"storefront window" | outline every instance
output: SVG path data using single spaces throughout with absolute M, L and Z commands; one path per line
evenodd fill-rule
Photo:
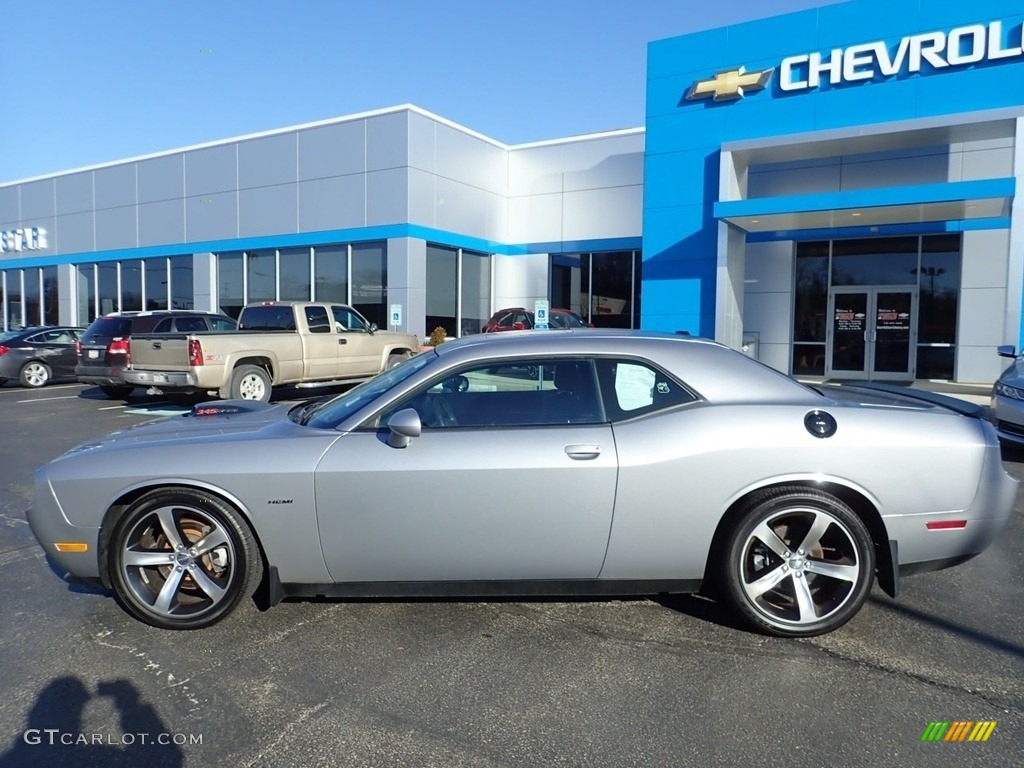
M 78 265 L 77 273 L 78 326 L 88 326 L 96 317 L 95 264 L 90 264 Z
M 491 288 L 491 261 L 488 254 L 463 250 L 461 256 L 462 277 L 461 282 L 461 328 L 460 335 L 468 335 L 480 333 L 490 316 Z
M 193 256 L 176 256 L 170 258 L 170 287 L 171 307 L 175 309 L 194 309 Z
M 282 249 L 279 253 L 279 265 L 280 299 L 292 301 L 310 301 L 310 248 L 298 248 L 296 249 Z
M 599 327 L 636 328 L 639 324 L 642 257 L 639 251 L 621 251 L 577 254 L 554 254 L 551 258 L 551 306 L 578 312 L 585 321 Z
M 955 346 L 957 338 L 957 315 L 961 275 L 961 235 L 930 235 L 922 238 L 921 259 L 920 267 L 915 271 L 919 284 L 919 310 L 917 364 L 917 378 L 954 379 L 955 359 Z
M 144 261 L 145 295 L 145 310 L 162 310 L 167 309 L 168 298 L 168 260 L 164 258 L 152 258 Z
M 22 269 L 23 279 L 23 300 L 25 308 L 25 326 L 37 326 L 41 324 L 41 306 L 40 273 L 39 268 Z
M 119 310 L 117 264 L 113 262 L 105 262 L 97 265 L 97 278 L 99 302 L 99 315 L 106 315 Z
M 332 246 L 319 246 L 314 249 L 314 301 L 349 303 L 348 288 L 348 247 L 344 245 L 334 245 Z
M 889 237 L 834 241 L 832 259 L 832 286 L 851 286 L 904 285 L 916 282 L 913 271 L 917 266 L 919 237 Z
M 59 325 L 59 302 L 57 268 L 56 266 L 48 266 L 42 268 L 43 278 L 43 322 L 47 325 Z
M 247 287 L 247 302 L 272 301 L 277 299 L 276 276 L 276 259 L 274 250 L 267 250 L 263 251 L 246 251 Z
M 352 256 L 352 306 L 371 322 L 381 327 L 387 327 L 386 287 L 387 283 L 386 258 L 386 243 L 354 243 L 351 248 Z
M 8 330 L 16 330 L 24 327 L 22 293 L 22 270 L 15 270 L 5 271 L 6 285 L 6 322 Z
M 121 286 L 120 307 L 122 311 L 138 311 L 143 309 L 142 302 L 142 262 L 133 260 L 121 262 L 120 267 Z
M 794 310 L 794 322 L 793 326 L 794 340 L 792 371 L 794 375 L 824 375 L 825 367 L 826 318 L 827 314 L 829 279 L 829 241 L 817 242 L 802 242 L 797 244 L 795 264 Z
M 426 248 L 426 310 L 425 327 L 428 334 L 438 327 L 443 327 L 449 336 L 457 335 L 456 321 L 457 309 L 457 250 L 428 244 Z
M 233 318 L 237 319 L 244 304 L 243 253 L 238 252 L 219 254 L 218 259 L 218 294 L 220 311 Z

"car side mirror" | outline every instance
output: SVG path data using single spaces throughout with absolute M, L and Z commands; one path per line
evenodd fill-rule
M 375 333 L 378 329 L 378 325 L 375 323 L 371 322 L 368 327 L 368 332 L 371 334 Z
M 413 438 L 420 437 L 422 429 L 421 419 L 417 411 L 412 408 L 406 408 L 392 415 L 387 424 L 390 433 L 387 441 L 388 445 L 394 448 L 404 448 L 408 446 Z
M 997 347 L 997 354 L 1000 356 L 1010 358 L 1017 358 L 1015 346 L 1011 345 L 1002 345 Z

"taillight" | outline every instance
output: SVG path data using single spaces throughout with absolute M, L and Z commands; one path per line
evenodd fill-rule
M 125 366 L 130 365 L 131 358 L 130 355 L 130 339 L 116 338 L 109 343 L 107 350 L 108 354 L 121 354 L 125 355 Z
M 188 348 L 189 362 L 190 366 L 200 366 L 204 364 L 203 356 L 203 352 L 200 341 L 196 339 L 190 339 L 188 342 Z
M 2 345 L 0 345 L 0 357 L 8 352 L 10 348 L 6 346 Z

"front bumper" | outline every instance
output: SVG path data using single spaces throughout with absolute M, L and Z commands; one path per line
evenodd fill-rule
M 26 518 L 35 537 L 50 559 L 61 568 L 75 576 L 85 578 L 99 578 L 99 528 L 76 526 L 69 521 L 54 494 L 53 489 L 47 479 L 45 466 L 36 472 L 33 505 L 26 513 Z M 55 545 L 59 543 L 85 544 L 86 550 L 79 552 L 59 551 Z
M 993 394 L 991 404 L 991 419 L 1001 440 L 1019 445 L 1024 445 L 1024 401 L 1014 399 L 998 394 Z
M 123 372 L 123 378 L 125 382 L 137 386 L 148 387 L 153 386 L 163 388 L 196 388 L 197 386 L 194 375 L 189 372 L 164 372 L 136 370 L 132 369 Z

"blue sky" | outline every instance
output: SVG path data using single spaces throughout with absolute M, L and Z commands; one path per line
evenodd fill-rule
M 0 57 L 5 108 L 0 124 L 0 181 L 9 181 L 410 102 L 502 142 L 513 144 L 643 125 L 647 42 L 693 31 L 828 4 L 825 0 L 489 0 L 101 0 L 0 0 L 3 35 Z

